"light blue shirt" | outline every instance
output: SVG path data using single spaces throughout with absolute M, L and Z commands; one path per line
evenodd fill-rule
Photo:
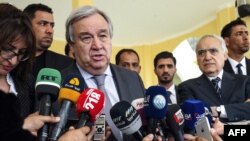
M 115 85 L 111 71 L 110 66 L 108 66 L 104 73 L 105 75 L 106 73 L 105 82 L 104 80 L 104 85 L 106 93 L 106 96 L 107 94 L 110 100 L 112 105 L 113 105 L 118 102 L 120 101 L 117 89 Z M 77 64 L 76 64 L 79 70 L 85 81 L 87 86 L 90 88 L 97 88 L 97 86 L 94 79 L 93 80 L 93 75 L 89 73 L 84 70 Z

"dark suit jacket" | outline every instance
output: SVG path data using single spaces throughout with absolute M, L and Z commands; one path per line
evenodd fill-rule
M 58 70 L 60 71 L 65 68 L 69 66 L 72 62 L 73 64 L 73 59 L 69 58 L 68 56 L 62 55 L 52 51 L 49 50 L 46 52 L 46 56 L 45 67 L 53 68 Z
M 1 91 L 0 92 L 0 136 L 0 140 L 3 141 L 34 141 L 36 140 L 35 136 L 31 135 L 30 132 L 22 129 L 23 122 L 23 118 L 20 115 L 20 105 L 19 101 L 15 95 L 13 94 L 6 94 Z
M 223 67 L 224 71 L 226 71 L 230 73 L 234 73 L 232 74 L 236 73 L 234 72 L 232 67 L 228 59 L 225 61 L 224 68 Z M 250 76 L 250 59 L 246 58 L 246 63 L 247 71 L 247 75 Z
M 176 97 L 177 104 L 181 103 L 180 102 L 180 97 L 178 91 L 178 87 L 179 86 L 175 85 Z
M 113 75 L 113 77 L 118 93 L 120 100 L 122 100 L 127 101 L 131 103 L 134 100 L 138 98 L 144 98 L 144 86 L 142 81 L 139 75 L 135 72 L 130 71 L 126 69 L 122 68 L 112 64 L 110 64 L 111 71 Z M 76 63 L 74 63 L 68 67 L 61 72 L 61 73 L 63 77 L 67 76 L 67 74 L 73 73 L 81 75 L 76 65 Z M 124 134 L 124 141 L 128 141 L 127 140 L 131 141 L 135 140 L 130 136 L 125 136 Z M 114 139 L 112 137 L 108 140 L 110 141 L 112 140 L 113 141 Z M 71 116 L 75 114 L 73 113 L 70 114 L 71 118 L 73 117 Z
M 70 58 L 70 57 L 63 55 L 57 53 L 49 50 L 48 50 L 44 52 L 45 57 L 44 68 L 52 68 L 57 70 L 60 71 L 65 68 L 69 66 L 69 65 L 73 63 L 73 59 Z M 34 74 L 34 78 L 36 78 L 37 74 L 35 73 L 39 73 L 37 72 L 33 72 L 36 74 Z M 35 62 L 35 66 L 40 66 L 36 64 L 38 62 Z M 41 69 L 40 67 L 39 70 Z
M 249 120 L 250 120 L 250 102 L 246 102 L 244 101 L 250 98 L 250 78 L 249 76 L 239 75 L 230 74 L 224 71 L 222 79 L 221 94 L 221 99 L 219 96 L 215 91 L 214 87 L 210 80 L 204 75 L 201 75 L 200 77 L 188 80 L 180 84 L 179 83 L 178 90 L 179 94 L 181 103 L 185 100 L 191 98 L 202 100 L 211 106 L 215 106 L 224 105 L 228 117 L 228 121 Z
M 22 81 L 11 72 L 10 74 L 11 74 L 13 81 L 15 85 L 16 90 L 18 94 L 17 93 L 17 98 L 20 104 L 20 109 L 19 113 L 21 117 L 25 118 L 26 117 L 30 114 L 36 111 L 38 109 L 36 108 L 35 107 L 36 101 L 35 86 L 35 82 L 34 78 L 31 74 L 27 76 L 26 80 Z

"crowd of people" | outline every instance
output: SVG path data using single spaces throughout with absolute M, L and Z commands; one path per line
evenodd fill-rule
M 104 111 L 108 125 L 105 132 L 106 134 L 102 137 L 102 141 L 132 141 L 136 140 L 133 136 L 121 133 L 117 127 L 112 126 L 112 121 L 108 111 L 114 105 L 120 101 L 126 101 L 130 103 L 136 103 L 139 105 L 144 103 L 146 89 L 140 76 L 141 67 L 138 53 L 132 49 L 122 49 L 117 53 L 115 59 L 115 65 L 110 62 L 111 57 L 113 30 L 113 25 L 109 17 L 102 11 L 93 6 L 83 6 L 71 12 L 66 22 L 66 39 L 65 52 L 67 56 L 48 50 L 53 41 L 54 26 L 53 11 L 49 6 L 42 4 L 31 4 L 25 7 L 23 11 L 12 5 L 7 3 L 0 3 L 0 84 L 0 140 L 4 141 L 11 140 L 25 140 L 30 141 L 37 140 L 38 130 L 42 128 L 45 123 L 55 124 L 61 120 L 58 114 L 60 103 L 55 101 L 51 116 L 39 115 L 40 104 L 35 91 L 35 81 L 39 71 L 43 68 L 52 68 L 60 71 L 63 79 L 70 74 L 74 73 L 82 77 L 87 88 L 100 88 L 95 77 L 104 76 L 104 86 L 105 100 Z M 221 32 L 221 36 L 211 35 L 205 35 L 200 38 L 196 46 L 195 51 L 198 65 L 202 73 L 201 76 L 182 82 L 177 86 L 173 81 L 177 71 L 176 65 L 178 61 L 171 52 L 165 51 L 159 52 L 155 57 L 153 61 L 154 67 L 154 72 L 157 77 L 158 81 L 156 85 L 164 88 L 168 95 L 167 104 L 182 104 L 185 100 L 192 99 L 202 100 L 210 106 L 214 120 L 213 127 L 211 130 L 211 135 L 215 141 L 221 141 L 224 130 L 224 123 L 245 120 L 250 120 L 250 76 L 250 61 L 244 55 L 249 49 L 249 40 L 246 22 L 240 19 L 236 19 L 224 26 Z M 68 119 L 73 121 L 69 128 L 60 136 L 59 141 L 86 141 L 93 140 L 96 130 L 94 126 L 86 126 L 76 129 L 73 127 L 79 120 L 75 108 L 72 108 Z M 158 129 L 156 129 L 156 134 L 148 134 L 142 139 L 143 141 L 164 140 L 160 135 Z M 183 135 L 186 140 L 196 140 L 201 141 L 206 139 L 186 133 Z M 169 140 L 173 140 L 171 134 Z

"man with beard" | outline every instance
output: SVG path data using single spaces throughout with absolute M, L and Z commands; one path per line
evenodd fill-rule
M 51 45 L 53 41 L 53 37 L 54 29 L 53 29 L 55 22 L 54 24 L 53 12 L 51 8 L 45 5 L 41 4 L 29 4 L 24 10 L 24 11 L 28 16 L 31 20 L 33 29 L 36 37 L 36 60 L 34 64 L 33 74 L 35 78 L 40 70 L 41 69 L 46 67 L 49 68 L 53 68 L 59 70 L 59 71 L 71 64 L 73 60 L 66 56 L 48 50 Z
M 241 74 L 246 75 L 250 75 L 250 60 L 243 55 L 249 50 L 249 44 L 248 31 L 246 23 L 242 20 L 241 19 L 237 19 L 232 21 L 231 22 L 224 26 L 221 32 L 221 36 L 223 37 L 226 44 L 226 46 L 228 50 L 228 58 L 225 62 L 224 70 L 230 73 Z
M 178 99 L 177 90 L 176 92 L 177 87 L 175 84 L 174 86 L 173 79 L 177 69 L 176 68 L 176 59 L 171 52 L 163 51 L 156 55 L 156 56 L 154 59 L 154 71 L 157 76 L 158 80 L 158 85 L 164 87 L 170 94 L 170 100 L 172 101 L 168 101 L 174 104 L 178 103 L 179 100 Z

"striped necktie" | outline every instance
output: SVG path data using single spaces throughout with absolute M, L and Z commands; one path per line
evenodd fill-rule
M 216 92 L 220 97 L 221 95 L 221 90 L 219 86 L 220 79 L 221 78 L 217 77 L 216 78 L 211 80 L 211 81 L 214 86 Z
M 105 102 L 104 113 L 106 116 L 105 115 L 106 121 L 111 128 L 113 134 L 118 141 L 122 141 L 122 138 L 120 130 L 116 127 L 111 118 L 110 114 L 110 110 L 112 106 L 112 104 L 109 97 L 106 92 L 104 85 L 105 77 L 106 77 L 105 74 L 101 74 L 103 75 L 94 76 L 94 78 L 98 87 L 98 89 L 105 93 Z

